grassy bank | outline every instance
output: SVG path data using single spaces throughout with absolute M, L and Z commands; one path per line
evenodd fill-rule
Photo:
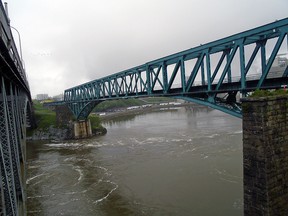
M 33 106 L 35 115 L 36 125 L 37 123 L 37 128 L 30 130 L 27 131 L 27 135 L 30 136 L 34 133 L 33 132 L 37 130 L 46 131 L 52 126 L 52 127 L 61 129 L 62 127 L 66 128 L 66 127 L 62 125 L 62 126 L 57 125 L 56 119 L 56 115 L 55 111 L 53 111 L 43 106 L 40 102 L 36 101 L 33 101 Z M 92 131 L 93 130 L 102 130 L 104 129 L 102 125 L 101 126 L 101 121 L 99 117 L 95 115 L 90 115 L 89 118 L 91 122 Z
M 140 106 L 146 104 L 157 104 L 167 102 L 176 101 L 172 98 L 160 97 L 148 97 L 146 98 L 136 99 L 132 98 L 128 99 L 110 100 L 105 101 L 99 104 L 94 108 L 94 112 L 101 112 L 112 111 L 121 108 L 126 108 L 132 106 Z M 27 133 L 28 136 L 32 136 L 34 132 L 39 131 L 44 131 L 48 133 L 48 131 L 51 126 L 56 129 L 68 129 L 72 125 L 57 125 L 56 116 L 56 112 L 44 106 L 38 101 L 33 101 L 33 105 L 35 116 L 35 120 L 38 128 L 32 130 L 28 130 Z M 96 133 L 105 133 L 106 129 L 102 126 L 100 116 L 91 114 L 88 118 L 90 119 L 92 130 Z
M 37 101 L 33 101 L 33 105 L 35 116 L 37 127 L 37 129 L 44 129 L 50 127 L 48 126 L 52 126 L 56 127 L 56 114 L 54 111 L 50 110 L 42 105 L 41 103 Z
M 279 89 L 274 91 L 266 90 L 258 90 L 254 91 L 252 95 L 250 97 L 254 98 L 263 97 L 273 96 L 288 95 L 288 91 L 287 91 L 283 89 Z
M 90 113 L 89 117 L 91 124 L 92 130 L 98 130 L 103 131 L 101 130 L 106 129 L 102 126 L 101 121 L 98 115 L 91 115 Z

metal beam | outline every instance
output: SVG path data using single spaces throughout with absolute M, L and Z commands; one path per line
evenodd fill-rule
M 209 103 L 214 104 L 218 107 L 216 96 L 220 93 L 226 93 L 230 95 L 234 92 L 241 92 L 245 94 L 258 88 L 272 89 L 273 88 L 280 88 L 280 84 L 286 81 L 277 78 L 273 80 L 269 79 L 266 83 L 268 73 L 288 32 L 288 18 L 278 21 L 218 40 L 158 59 L 151 61 L 139 66 L 96 80 L 65 90 L 65 103 L 77 102 L 82 97 L 81 103 L 89 103 L 92 101 L 120 98 L 148 96 L 178 96 L 189 95 L 196 100 L 206 101 L 210 102 L 205 104 L 211 106 Z M 262 75 L 256 76 L 255 73 L 249 73 L 254 62 L 260 49 L 261 55 Z M 277 41 L 267 62 L 266 58 L 266 43 L 272 39 L 276 39 Z M 95 92 L 99 92 L 97 97 L 92 96 L 88 88 L 92 88 L 90 83 L 99 83 L 97 87 L 93 86 Z M 255 45 L 251 55 L 246 63 L 245 55 L 247 48 Z M 80 112 L 85 106 L 71 106 L 75 108 L 74 113 Z M 191 73 L 186 76 L 189 66 L 194 62 Z M 221 58 L 211 60 L 214 54 Z M 287 77 L 283 71 L 283 79 Z M 234 69 L 237 62 L 237 67 L 235 72 Z M 200 77 L 200 83 L 198 84 L 198 77 Z M 159 84 L 159 90 L 155 87 Z M 85 86 L 84 93 L 82 87 Z M 199 70 L 201 74 L 198 76 Z M 188 62 L 190 60 L 194 61 Z

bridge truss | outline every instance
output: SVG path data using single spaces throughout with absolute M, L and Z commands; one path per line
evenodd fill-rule
M 0 215 L 26 215 L 26 211 L 25 202 L 26 198 L 25 189 L 26 182 L 25 178 L 26 146 L 26 128 L 29 123 L 27 120 L 32 118 L 31 99 L 29 87 L 24 68 L 23 69 L 22 60 L 19 55 L 11 32 L 9 20 L 3 6 L 2 1 L 0 1 L 0 86 L 0 174 L 1 178 L 0 185 Z
M 288 83 L 288 68 L 287 63 L 279 56 L 280 52 L 287 52 L 287 46 L 288 18 L 278 21 L 212 42 L 162 58 L 155 60 L 139 66 L 65 90 L 64 95 L 64 100 L 78 119 L 86 119 L 94 107 L 101 101 L 115 99 L 133 97 L 162 96 L 175 97 L 212 107 L 241 118 L 242 114 L 241 109 L 241 105 L 237 99 L 240 92 L 241 97 L 245 97 L 248 93 L 257 89 L 276 89 Z M 275 68 L 275 64 L 278 62 L 279 63 Z

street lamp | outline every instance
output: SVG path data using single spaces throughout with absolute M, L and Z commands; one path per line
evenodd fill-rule
M 17 32 L 18 36 L 19 45 L 20 51 L 21 62 L 23 66 L 23 59 L 22 50 L 21 39 L 19 31 L 17 29 L 10 25 L 10 28 L 15 30 Z
M 18 36 L 19 45 L 20 51 L 20 56 L 22 65 L 24 68 L 23 62 L 22 47 L 21 43 L 21 39 L 19 31 L 14 27 L 10 25 L 10 21 L 8 13 L 8 3 L 6 2 L 4 2 L 6 15 L 8 20 L 8 25 L 9 25 L 11 29 L 13 29 L 17 32 Z

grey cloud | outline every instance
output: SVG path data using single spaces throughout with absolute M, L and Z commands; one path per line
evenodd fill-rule
M 17 4 L 13 1 L 9 0 L 11 18 L 14 26 L 19 28 L 23 37 L 25 58 L 33 94 L 44 93 L 55 94 L 60 93 L 65 89 L 89 80 L 95 79 L 133 67 L 155 59 L 227 36 L 283 18 L 287 15 L 286 9 L 288 5 L 287 0 L 278 0 L 274 1 L 266 0 L 217 0 L 153 0 L 107 0 L 103 1 L 86 0 L 80 1 L 58 0 L 26 0 Z M 45 89 L 33 83 L 39 83 L 39 72 L 51 75 L 46 80 Z M 31 57 L 30 53 L 44 53 L 49 52 L 49 56 L 42 56 L 42 59 Z

